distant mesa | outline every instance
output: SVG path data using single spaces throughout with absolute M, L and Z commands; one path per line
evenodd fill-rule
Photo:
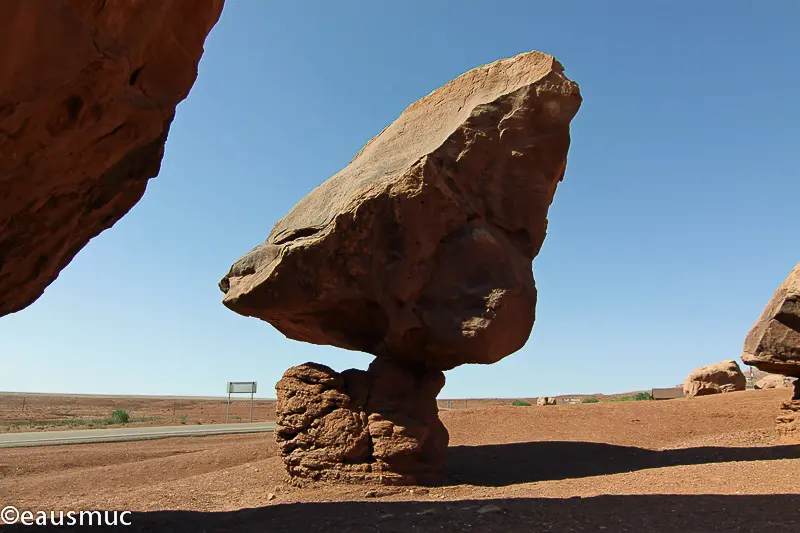
M 689 374 L 684 382 L 683 387 L 684 396 L 689 397 L 702 396 L 746 390 L 746 378 L 736 361 L 729 360 L 698 368 Z
M 297 478 L 325 478 L 312 463 L 352 476 L 380 473 L 385 481 L 415 483 L 418 473 L 441 473 L 448 438 L 437 417 L 428 413 L 445 378 L 442 372 L 467 363 L 491 364 L 520 349 L 529 338 L 535 315 L 536 293 L 531 266 L 545 239 L 548 208 L 565 173 L 571 122 L 582 102 L 577 85 L 565 77 L 562 66 L 551 55 L 531 52 L 473 69 L 409 106 L 397 119 L 367 144 L 345 168 L 308 194 L 273 229 L 267 240 L 237 261 L 220 283 L 224 305 L 237 313 L 265 320 L 291 339 L 370 353 L 377 357 L 367 372 L 350 370 L 340 374 L 308 364 L 288 370 L 279 384 L 282 452 L 290 473 Z M 348 426 L 344 440 L 330 441 L 331 427 Z M 338 451 L 314 460 L 323 441 Z M 370 390 L 370 400 L 364 405 L 352 385 Z

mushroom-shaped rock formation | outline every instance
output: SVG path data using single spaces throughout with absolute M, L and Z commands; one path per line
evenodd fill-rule
M 800 377 L 800 263 L 798 263 L 783 283 L 778 288 L 755 324 L 746 337 L 742 357 L 743 362 L 768 372 L 796 378 Z M 791 399 L 783 404 L 783 411 L 778 418 L 778 426 L 782 434 L 787 435 L 800 436 L 800 378 L 794 381 L 794 392 Z
M 446 432 L 431 411 L 444 379 L 442 371 L 467 363 L 493 363 L 523 347 L 533 326 L 536 297 L 531 265 L 545 238 L 548 208 L 565 171 L 570 138 L 568 126 L 582 103 L 578 87 L 564 76 L 562 66 L 551 56 L 534 51 L 471 70 L 414 103 L 363 148 L 345 168 L 307 195 L 274 227 L 267 240 L 236 262 L 220 283 L 224 305 L 237 313 L 265 320 L 291 339 L 372 353 L 377 359 L 368 372 L 370 399 L 365 405 L 353 398 L 348 380 L 324 368 L 330 386 L 315 383 L 313 397 L 280 402 L 278 438 L 291 475 L 316 479 L 334 463 L 347 465 L 349 479 L 367 462 L 370 472 L 397 473 L 392 482 L 414 482 L 408 472 L 440 472 L 447 440 Z M 294 406 L 329 402 L 315 421 L 288 422 L 293 414 L 318 411 Z M 279 383 L 279 390 L 290 391 L 311 369 L 291 369 Z M 337 432 L 325 429 L 345 423 L 353 436 L 340 442 L 323 436 Z M 390 407 L 377 407 L 386 387 L 399 391 Z M 366 448 L 360 445 L 363 434 L 369 438 Z
M 686 379 L 683 386 L 684 396 L 689 397 L 700 396 L 746 390 L 746 378 L 736 361 L 729 360 L 695 369 Z
M 221 13 L 223 0 L 132 0 L 108 1 L 79 0 L 3 0 L 0 4 L 0 49 L 4 55 L 0 67 L 0 316 L 20 310 L 34 302 L 89 240 L 114 224 L 143 196 L 148 180 L 158 174 L 168 131 L 178 103 L 186 97 L 194 82 L 205 39 Z

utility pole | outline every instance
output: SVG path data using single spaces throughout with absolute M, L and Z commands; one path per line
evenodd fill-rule
M 229 422 L 229 416 L 230 406 L 231 396 L 230 387 L 228 390 L 228 398 L 226 410 L 226 422 L 224 423 L 228 424 Z

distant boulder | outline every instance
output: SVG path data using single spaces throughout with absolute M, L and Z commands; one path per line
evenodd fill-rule
M 754 384 L 754 389 L 764 389 L 787 388 L 792 388 L 795 380 L 794 378 L 790 378 L 779 374 L 766 374 Z
M 736 361 L 729 360 L 695 369 L 686 379 L 683 384 L 684 396 L 689 397 L 700 396 L 746 390 L 746 378 Z
M 554 397 L 548 397 L 544 396 L 546 397 L 539 397 L 536 402 L 536 405 L 539 406 L 556 405 L 556 398 Z

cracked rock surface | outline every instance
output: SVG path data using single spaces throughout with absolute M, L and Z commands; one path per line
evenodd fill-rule
M 0 138 L 0 316 L 22 309 L 35 301 L 88 241 L 123 217 L 143 195 L 148 180 L 158 174 L 168 131 L 178 103 L 185 98 L 194 82 L 205 39 L 221 13 L 223 0 L 3 0 L 0 4 Z
M 443 371 L 467 363 L 492 363 L 520 349 L 528 339 L 534 320 L 536 295 L 531 266 L 545 238 L 548 209 L 564 173 L 570 140 L 569 124 L 582 102 L 577 85 L 565 77 L 562 66 L 549 54 L 530 52 L 471 70 L 409 106 L 396 120 L 368 143 L 347 167 L 308 194 L 273 229 L 266 241 L 237 261 L 219 284 L 226 294 L 222 302 L 233 311 L 267 321 L 291 339 L 366 352 L 407 365 Z

